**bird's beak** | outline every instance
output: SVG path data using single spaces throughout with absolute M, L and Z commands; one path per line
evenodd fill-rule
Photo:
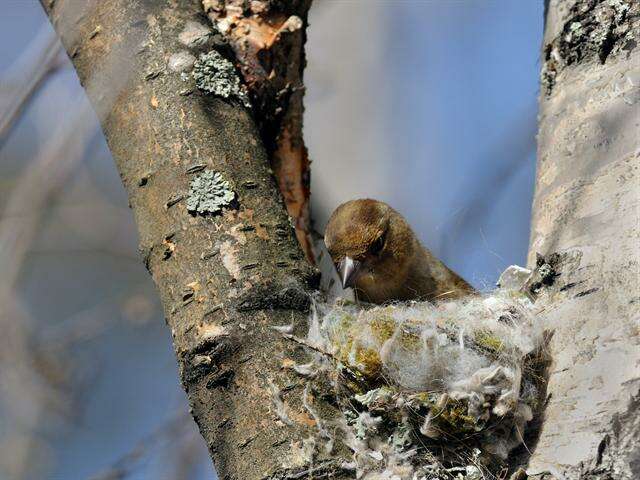
M 351 257 L 347 256 L 340 262 L 339 268 L 339 272 L 343 288 L 353 287 L 355 279 L 359 271 L 361 264 L 361 262 L 354 260 Z

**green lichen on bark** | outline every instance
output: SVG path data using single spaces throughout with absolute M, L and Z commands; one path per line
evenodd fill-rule
M 232 189 L 228 181 L 224 180 L 221 174 L 210 170 L 206 170 L 201 174 L 196 176 L 191 182 L 189 195 L 187 199 L 187 210 L 191 212 L 202 214 L 214 214 L 221 213 L 223 208 L 229 206 L 235 198 L 235 194 Z
M 208 94 L 212 94 L 227 99 L 236 99 L 246 107 L 250 109 L 251 105 L 246 89 L 242 84 L 233 64 L 216 51 L 213 50 L 205 54 L 202 54 L 195 63 L 192 74 L 195 80 L 197 88 Z

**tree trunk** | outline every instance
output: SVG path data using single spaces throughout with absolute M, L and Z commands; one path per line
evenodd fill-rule
M 534 200 L 529 262 L 533 263 L 538 253 L 555 266 L 557 276 L 553 287 L 539 301 L 547 302 L 546 317 L 555 331 L 551 345 L 553 361 L 548 386 L 549 399 L 538 441 L 529 464 L 529 473 L 551 472 L 559 478 L 640 479 L 640 351 L 638 298 L 639 264 L 639 228 L 638 135 L 640 88 L 640 4 L 633 0 L 550 0 L 546 10 L 546 29 L 544 38 L 536 194 Z
M 338 443 L 331 458 L 302 442 L 315 432 L 315 419 L 301 399 L 306 385 L 289 366 L 307 361 L 304 349 L 286 338 L 272 326 L 291 325 L 292 333 L 306 334 L 306 317 L 310 302 L 307 290 L 315 287 L 317 275 L 304 258 L 272 175 L 260 130 L 265 109 L 247 109 L 240 91 L 236 100 L 205 94 L 194 86 L 194 80 L 182 70 L 181 64 L 192 62 L 194 56 L 214 50 L 233 58 L 226 39 L 212 31 L 200 0 L 117 0 L 98 2 L 59 0 L 42 2 L 98 112 L 105 111 L 102 126 L 128 194 L 139 230 L 141 252 L 159 290 L 193 416 L 208 446 L 221 479 L 303 478 L 309 471 L 342 478 L 342 458 L 349 458 L 346 449 Z M 309 2 L 278 1 L 277 12 L 285 18 L 298 17 L 287 31 L 304 30 Z M 197 201 L 207 201 L 203 188 L 216 202 L 229 203 L 223 214 L 207 214 Z M 301 119 L 301 89 L 296 84 L 299 100 L 292 115 L 284 106 L 288 126 Z M 295 36 L 299 71 L 302 72 L 304 33 Z M 313 401 L 314 407 L 330 413 L 333 408 L 318 395 Z M 272 57 L 274 71 L 278 72 L 284 57 Z M 253 91 L 254 105 L 262 99 Z M 124 85 L 113 93 L 113 85 Z M 305 147 L 293 142 L 298 151 Z

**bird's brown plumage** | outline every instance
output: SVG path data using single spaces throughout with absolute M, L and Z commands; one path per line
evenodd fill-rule
M 343 283 L 353 287 L 359 299 L 374 303 L 384 303 L 389 301 L 422 299 L 430 301 L 455 298 L 471 293 L 475 290 L 464 280 L 435 257 L 421 244 L 404 218 L 387 204 L 371 199 L 358 199 L 341 204 L 332 214 L 325 232 L 325 244 L 339 270 L 350 269 L 343 278 Z

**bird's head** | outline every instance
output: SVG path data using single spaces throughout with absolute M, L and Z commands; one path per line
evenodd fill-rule
M 353 287 L 363 293 L 395 289 L 406 275 L 416 247 L 416 239 L 410 227 L 401 215 L 385 203 L 370 199 L 360 199 L 347 202 L 337 207 L 330 218 L 326 228 L 324 240 L 327 248 L 339 273 L 344 288 Z

